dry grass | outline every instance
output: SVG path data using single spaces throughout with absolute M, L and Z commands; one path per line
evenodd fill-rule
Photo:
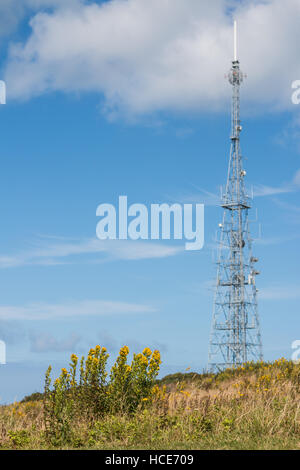
M 271 364 L 249 365 L 238 370 L 230 371 L 214 376 L 204 376 L 198 380 L 180 381 L 161 387 L 157 398 L 154 403 L 144 404 L 134 415 L 108 415 L 99 421 L 87 421 L 79 418 L 73 425 L 72 441 L 63 448 L 115 449 L 300 449 L 300 366 L 281 360 Z M 43 418 L 43 402 L 20 403 L 0 408 L 0 448 L 28 448 L 32 449 L 49 448 L 46 442 Z

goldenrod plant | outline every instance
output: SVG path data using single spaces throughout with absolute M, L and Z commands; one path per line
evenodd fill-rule
M 106 370 L 107 361 L 109 357 L 106 348 L 97 345 L 94 349 L 90 349 L 86 361 L 83 356 L 80 363 L 79 382 L 77 380 L 77 374 L 78 357 L 72 353 L 69 371 L 63 367 L 60 376 L 55 380 L 51 390 L 51 365 L 47 370 L 45 379 L 44 408 L 44 419 L 47 439 L 53 444 L 69 443 L 72 438 L 71 422 L 84 418 L 92 421 L 100 418 L 109 413 L 132 413 L 146 401 L 151 400 L 152 392 L 161 362 L 159 350 L 152 352 L 149 348 L 145 348 L 142 354 L 134 354 L 131 365 L 127 364 L 129 349 L 126 345 L 120 349 L 119 355 L 110 372 L 109 381 L 107 381 L 108 374 Z

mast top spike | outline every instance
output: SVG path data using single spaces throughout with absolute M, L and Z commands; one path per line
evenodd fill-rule
M 236 63 L 237 59 L 237 22 L 235 19 L 234 24 L 234 60 Z

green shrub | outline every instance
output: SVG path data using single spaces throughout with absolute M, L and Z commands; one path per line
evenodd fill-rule
M 152 400 L 152 392 L 161 362 L 159 350 L 152 352 L 149 348 L 145 348 L 142 354 L 134 354 L 131 365 L 126 364 L 129 351 L 127 346 L 121 348 L 119 355 L 110 372 L 109 382 L 107 378 L 106 364 L 109 356 L 105 349 L 98 346 L 94 349 L 90 349 L 87 360 L 83 356 L 80 363 L 79 380 L 77 382 L 77 374 L 78 358 L 74 353 L 71 357 L 70 370 L 62 369 L 61 374 L 54 382 L 51 389 L 51 365 L 47 370 L 45 380 L 44 403 L 44 419 L 47 438 L 52 445 L 62 445 L 75 439 L 72 430 L 72 424 L 83 417 L 92 422 L 110 413 L 132 413 Z M 119 423 L 115 423 L 116 429 Z

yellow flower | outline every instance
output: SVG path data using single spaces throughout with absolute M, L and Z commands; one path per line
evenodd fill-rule
M 157 350 L 156 349 L 153 353 L 152 358 L 154 361 L 160 364 L 161 363 L 161 359 L 160 352 Z
M 123 356 L 127 356 L 129 353 L 129 348 L 126 346 L 124 346 L 124 347 L 120 349 L 120 355 Z
M 148 365 L 148 360 L 146 356 L 141 355 L 141 357 L 139 359 L 141 364 L 146 365 Z
M 146 357 L 150 357 L 152 353 L 152 352 L 149 348 L 145 348 L 143 351 L 143 353 Z
M 159 385 L 155 385 L 152 389 L 152 393 L 154 394 L 158 394 L 160 391 L 159 387 L 157 386 Z

